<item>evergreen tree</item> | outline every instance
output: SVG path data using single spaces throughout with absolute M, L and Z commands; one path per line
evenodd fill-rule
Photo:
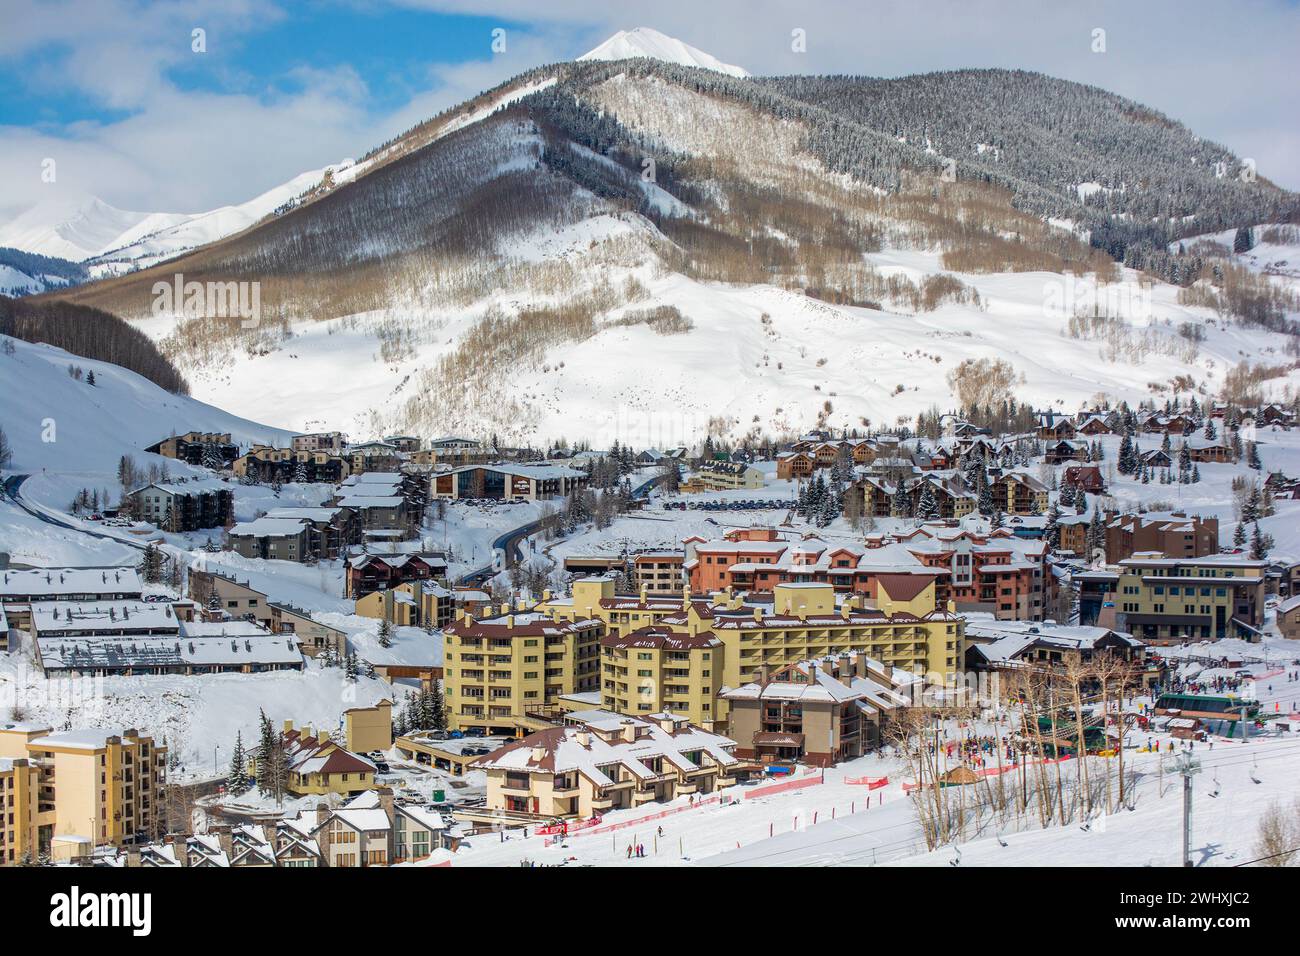
M 1254 247 L 1254 241 L 1251 229 L 1248 227 L 1239 227 L 1236 231 L 1233 244 L 1233 252 L 1237 254 L 1248 252 Z
M 349 649 L 346 656 L 344 666 L 346 680 L 353 682 L 357 680 L 359 672 L 358 660 L 354 650 Z
M 1239 549 L 1245 546 L 1247 539 L 1247 535 L 1244 522 L 1238 522 L 1234 530 L 1232 540 L 1234 547 Z
M 940 508 L 936 498 L 932 482 L 924 480 L 918 500 L 916 512 L 916 517 L 924 521 L 934 520 L 940 518 Z
M 248 756 L 242 743 L 242 732 L 237 732 L 237 740 L 232 754 L 230 768 L 227 780 L 227 791 L 236 795 L 244 793 L 253 785 L 248 772 Z
M 393 645 L 392 637 L 393 629 L 391 624 L 387 619 L 383 619 L 378 630 L 378 642 L 381 647 L 385 648 L 389 648 Z
M 1252 560 L 1266 560 L 1273 543 L 1271 537 L 1262 533 L 1259 524 L 1255 521 L 1253 528 L 1249 555 Z

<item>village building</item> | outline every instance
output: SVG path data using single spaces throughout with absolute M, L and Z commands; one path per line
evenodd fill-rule
M 221 480 L 200 478 L 191 479 L 179 478 L 168 482 L 152 483 L 136 489 L 125 496 L 130 514 L 138 520 L 150 522 L 161 530 L 176 533 L 223 527 L 233 521 L 233 491 L 230 485 Z
M 273 617 L 266 594 L 237 579 L 232 575 L 215 568 L 191 568 L 189 575 L 189 596 L 206 612 L 209 619 L 220 620 L 226 617 L 237 620 L 251 620 L 271 630 Z
M 643 719 L 600 711 L 569 713 L 563 725 L 540 730 L 475 761 L 473 768 L 487 773 L 487 809 L 538 819 L 589 817 L 617 809 L 636 807 L 689 795 L 702 795 L 738 783 L 746 777 L 750 767 L 732 755 L 736 743 L 726 737 L 697 728 L 673 713 L 655 714 Z
M 216 433 L 192 431 L 179 436 L 174 435 L 147 447 L 146 451 L 195 466 L 211 466 L 223 469 L 229 468 L 239 455 L 238 445 L 233 442 L 231 433 Z
M 576 490 L 586 487 L 590 476 L 585 470 L 547 463 L 519 463 L 515 464 L 481 464 L 460 466 L 445 472 L 436 472 L 431 476 L 429 493 L 432 497 L 450 499 L 517 499 L 535 501 L 567 496 Z
M 702 462 L 680 489 L 684 492 L 706 492 L 747 489 L 754 490 L 761 489 L 765 483 L 763 473 L 758 469 L 743 462 L 727 461 Z
M 307 452 L 324 452 L 328 454 L 341 455 L 347 444 L 346 436 L 342 432 L 332 431 L 295 435 L 291 440 L 291 446 L 293 450 Z
M 424 579 L 400 584 L 393 588 L 371 592 L 356 600 L 354 614 L 388 621 L 391 625 L 442 629 L 453 620 L 455 609 L 454 595 L 451 590 L 434 580 Z
M 1296 595 L 1280 603 L 1276 610 L 1276 623 L 1281 636 L 1290 640 L 1300 640 L 1300 595 Z
M 916 702 L 918 677 L 883 664 L 859 652 L 843 652 L 787 665 L 777 669 L 761 668 L 757 680 L 721 692 L 730 709 L 729 734 L 737 740 L 736 756 L 763 762 L 796 761 L 822 767 L 860 756 L 879 748 L 891 714 Z
M 679 593 L 683 584 L 683 572 L 684 556 L 682 552 L 674 551 L 646 551 L 634 555 L 632 559 L 632 583 L 638 591 L 643 590 L 653 594 L 666 593 L 675 594 Z
M 284 749 L 288 773 L 287 790 L 296 796 L 335 794 L 353 796 L 375 788 L 375 766 L 369 759 L 353 753 L 321 731 L 314 731 L 310 726 L 295 727 L 292 721 L 285 720 L 280 742 Z
M 345 632 L 315 620 L 307 610 L 283 602 L 267 601 L 266 605 L 270 612 L 270 629 L 274 634 L 292 636 L 302 654 L 315 658 L 331 652 L 338 659 L 342 659 L 347 650 L 347 636 Z
M 480 619 L 467 614 L 443 629 L 444 685 L 450 727 L 455 730 L 508 735 L 546 725 L 559 696 L 600 689 L 600 639 L 605 633 L 605 624 L 597 618 L 558 620 L 542 612 L 512 609 L 506 604 L 496 614 Z
M 1008 514 L 1041 514 L 1046 512 L 1050 506 L 1050 493 L 1046 485 L 1035 477 L 1021 472 L 1005 472 L 990 481 L 996 507 Z
M 1191 516 L 1181 511 L 1167 512 L 1142 512 L 1118 514 L 1111 512 L 1106 515 L 1106 560 L 1114 564 L 1141 552 L 1157 552 L 1169 558 L 1194 558 L 1212 556 L 1219 553 L 1219 521 L 1214 517 Z
M 1163 554 L 1138 554 L 1119 562 L 1120 570 L 1116 599 L 1117 626 L 1150 643 L 1177 643 L 1200 640 L 1216 640 L 1231 637 L 1258 642 L 1264 622 L 1265 574 L 1268 562 L 1237 555 L 1222 555 L 1191 558 L 1166 558 Z M 1108 623 L 1104 613 L 1098 623 Z
M 252 621 L 177 621 L 170 604 L 119 602 L 94 604 L 42 605 L 32 614 L 36 661 L 47 676 L 60 674 L 78 676 L 196 675 L 222 673 L 258 673 L 283 670 L 302 670 L 303 658 L 293 638 L 274 634 Z
M 141 601 L 144 588 L 136 569 L 123 567 L 104 567 L 100 568 L 78 568 L 0 569 L 0 612 L 7 620 L 7 628 L 26 631 L 31 625 L 31 607 L 44 603 L 59 603 Z
M 444 581 L 447 571 L 446 558 L 440 553 L 419 551 L 417 542 L 411 543 L 417 550 L 381 553 L 371 550 L 349 555 L 344 568 L 345 596 L 355 600 L 377 591 L 389 590 L 409 581 Z
M 1048 622 L 998 621 L 986 615 L 972 614 L 967 616 L 967 641 L 966 663 L 969 670 L 1007 672 L 1026 668 L 1063 673 L 1070 669 L 1091 665 L 1103 654 L 1130 665 L 1130 687 L 1143 686 L 1148 679 L 1145 643 L 1130 634 L 1106 627 Z M 1009 684 L 1002 689 L 1011 694 L 1015 689 Z
M 166 779 L 166 748 L 154 744 L 153 738 L 131 729 L 78 729 L 54 732 L 48 726 L 14 723 L 0 725 L 0 792 L 4 797 L 5 812 L 0 815 L 0 865 L 34 864 L 42 860 L 62 862 L 81 857 L 99 845 L 121 846 L 143 834 L 155 834 L 164 830 L 163 795 Z
M 624 634 L 607 633 L 601 640 L 601 707 L 606 710 L 640 716 L 668 710 L 700 725 L 711 726 L 715 716 L 715 702 L 722 685 L 724 643 L 707 631 L 693 633 L 665 625 L 647 625 Z
M 257 443 L 231 464 L 232 472 L 238 478 L 248 478 L 264 484 L 286 483 L 296 481 L 315 483 L 338 483 L 348 476 L 351 470 L 350 462 L 342 456 L 323 450 L 302 450 L 295 447 L 283 448 Z

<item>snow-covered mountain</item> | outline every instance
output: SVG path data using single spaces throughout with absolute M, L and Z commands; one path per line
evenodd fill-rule
M 333 184 L 347 180 L 352 163 L 348 161 L 303 173 L 243 203 L 192 214 L 159 212 L 145 213 L 118 209 L 95 197 L 72 200 L 45 200 L 32 205 L 0 227 L 0 246 L 85 263 L 91 274 L 97 277 L 120 274 L 199 247 L 246 229 L 282 206 L 326 183 Z
M 631 30 L 619 31 L 598 46 L 579 57 L 579 61 L 610 61 L 637 58 L 649 58 L 679 65 L 705 68 L 738 77 L 748 77 L 750 73 L 741 67 L 721 62 L 713 56 L 679 40 L 647 27 L 638 27 Z
M 969 399 L 952 375 L 965 363 L 1005 362 L 1008 391 L 1021 401 L 1072 410 L 1100 395 L 1135 402 L 1188 386 L 1214 396 L 1242 360 L 1277 369 L 1278 339 L 1300 316 L 1294 278 L 1260 269 L 1248 280 L 1195 237 L 1241 226 L 1291 221 L 1298 198 L 1268 183 L 1220 179 L 1213 166 L 1237 162 L 1229 151 L 1131 100 L 1038 74 L 980 69 L 887 80 L 840 77 L 751 78 L 637 56 L 541 66 L 421 124 L 363 158 L 334 187 L 164 266 L 78 287 L 60 295 L 136 322 L 186 374 L 195 396 L 287 428 L 327 424 L 355 434 L 495 432 L 503 440 L 538 442 L 561 437 L 663 446 L 715 435 L 893 424 Z M 259 283 L 263 316 L 259 325 L 154 313 L 153 283 L 177 273 Z M 1274 262 L 1300 243 L 1286 230 L 1259 230 Z M 1266 387 L 1279 392 L 1298 377 L 1283 367 Z

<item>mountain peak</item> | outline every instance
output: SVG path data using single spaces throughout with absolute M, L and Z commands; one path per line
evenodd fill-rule
M 577 60 L 618 60 L 645 57 L 686 66 L 700 67 L 739 77 L 749 76 L 748 71 L 738 66 L 723 63 L 709 54 L 679 40 L 648 27 L 638 27 L 631 30 L 620 31 L 590 51 L 580 56 Z

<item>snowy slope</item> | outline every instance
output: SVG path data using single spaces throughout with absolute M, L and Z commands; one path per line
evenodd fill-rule
M 646 57 L 686 66 L 700 67 L 739 77 L 750 76 L 749 72 L 741 67 L 721 62 L 711 55 L 672 37 L 650 28 L 638 27 L 628 31 L 620 31 L 590 51 L 577 58 L 581 61 L 594 60 L 610 61 Z
M 49 346 L 13 340 L 14 354 L 0 356 L 0 378 L 5 384 L 5 399 L 0 404 L 0 424 L 13 450 L 13 459 L 5 473 L 31 474 L 23 489 L 24 498 L 62 510 L 80 488 L 117 488 L 116 470 L 121 455 L 132 455 L 141 466 L 165 461 L 145 453 L 142 449 L 170 435 L 192 430 L 230 432 L 236 443 L 287 442 L 291 433 L 237 417 L 189 397 L 170 394 L 141 376 L 108 363 L 89 360 Z M 14 545 L 19 525 L 0 523 L 0 550 L 12 550 Z M 171 460 L 172 475 L 182 475 L 191 469 Z M 80 367 L 84 373 L 80 382 L 69 374 L 69 366 Z M 92 387 L 84 377 L 93 371 L 96 382 Z

